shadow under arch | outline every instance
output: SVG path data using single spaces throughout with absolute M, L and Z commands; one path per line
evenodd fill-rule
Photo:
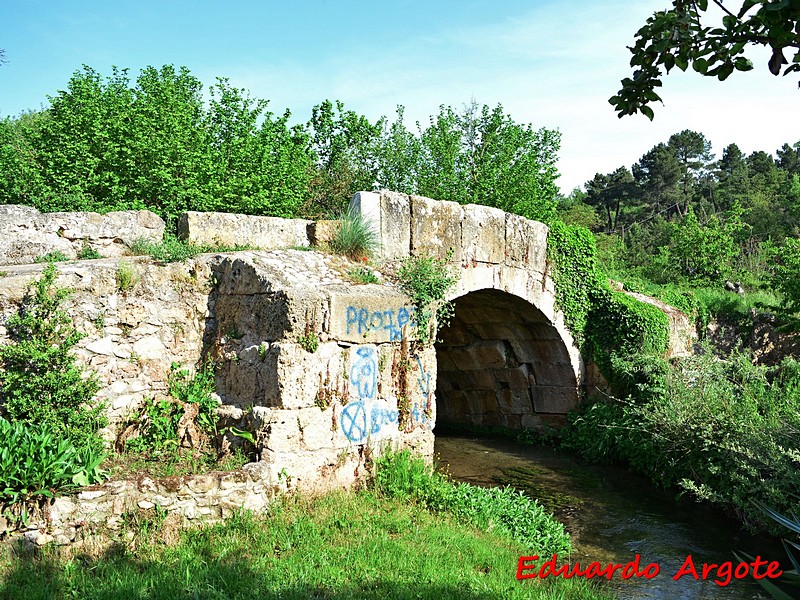
M 578 405 L 579 387 L 569 353 L 562 336 L 542 311 L 528 301 L 508 292 L 495 289 L 482 289 L 470 292 L 453 300 L 455 313 L 450 323 L 439 331 L 436 345 L 437 365 L 437 425 L 459 425 L 500 426 L 513 429 L 542 427 L 545 423 L 555 425 L 563 423 L 566 412 Z

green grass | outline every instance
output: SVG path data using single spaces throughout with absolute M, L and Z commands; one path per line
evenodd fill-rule
M 525 548 L 490 531 L 470 527 L 451 516 L 433 514 L 408 501 L 378 497 L 373 491 L 350 494 L 340 492 L 313 499 L 298 496 L 276 502 L 269 516 L 237 515 L 223 524 L 176 533 L 159 520 L 136 519 L 135 538 L 127 544 L 118 543 L 100 552 L 83 551 L 73 554 L 53 548 L 3 562 L 0 597 L 35 599 L 66 598 L 105 599 L 115 598 L 208 599 L 297 599 L 318 598 L 355 599 L 414 598 L 494 600 L 509 599 L 607 599 L 582 580 L 549 579 L 520 582 L 515 579 L 518 558 Z
M 349 209 L 338 216 L 339 226 L 329 244 L 331 250 L 335 253 L 343 255 L 355 260 L 366 258 L 375 253 L 379 248 L 379 241 L 377 235 L 359 211 Z
M 131 253 L 135 255 L 148 255 L 155 260 L 162 263 L 181 262 L 195 257 L 202 253 L 244 251 L 255 249 L 247 245 L 226 246 L 222 245 L 198 245 L 183 241 L 173 236 L 165 235 L 161 242 L 154 242 L 144 239 L 135 240 L 130 246 Z

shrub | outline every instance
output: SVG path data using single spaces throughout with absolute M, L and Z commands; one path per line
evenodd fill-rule
M 413 456 L 406 450 L 395 454 L 384 454 L 376 463 L 374 486 L 377 492 L 390 497 L 417 502 L 432 512 L 447 512 L 481 529 L 485 529 L 494 526 L 509 538 L 521 543 L 529 550 L 547 556 L 556 553 L 568 553 L 571 546 L 569 538 L 563 527 L 536 502 L 523 493 L 509 488 L 484 488 L 464 483 L 453 484 L 444 476 L 436 472 L 421 459 Z
M 69 352 L 83 337 L 74 327 L 70 319 L 60 307 L 70 291 L 53 287 L 57 272 L 54 264 L 49 264 L 24 300 L 18 312 L 10 317 L 7 324 L 12 343 L 0 347 L 0 401 L 7 419 L 14 422 L 45 424 L 59 437 L 66 437 L 79 449 L 88 447 L 99 448 L 102 444 L 96 433 L 105 424 L 104 407 L 99 404 L 92 405 L 92 399 L 99 387 L 94 375 L 87 376 Z
M 424 345 L 434 343 L 438 329 L 447 324 L 453 313 L 453 307 L 452 303 L 445 301 L 447 291 L 454 286 L 457 280 L 457 276 L 451 273 L 446 260 L 442 260 L 429 256 L 410 257 L 404 260 L 397 274 L 400 285 L 404 292 L 408 295 L 415 307 L 415 316 L 420 342 Z M 448 253 L 448 260 L 452 253 Z
M 753 365 L 745 352 L 734 353 L 726 361 L 718 360 L 708 348 L 706 354 L 685 359 L 664 369 L 664 363 L 648 371 L 649 381 L 638 384 L 640 390 L 627 399 L 590 404 L 570 417 L 572 427 L 565 432 L 565 444 L 592 459 L 621 460 L 665 486 L 679 486 L 697 497 L 733 510 L 748 524 L 774 528 L 753 503 L 757 500 L 787 514 L 800 508 L 797 499 L 792 496 L 800 486 L 797 445 L 800 434 L 800 412 L 796 400 L 800 395 L 800 364 L 790 359 L 778 368 L 770 369 Z M 632 382 L 644 372 L 634 370 L 643 363 L 617 361 L 615 368 L 627 373 Z
M 373 254 L 378 248 L 378 240 L 375 232 L 364 218 L 362 214 L 352 208 L 338 216 L 339 226 L 329 244 L 332 251 L 356 260 L 366 258 Z
M 82 450 L 77 449 L 68 438 L 60 437 L 50 425 L 13 422 L 0 418 L 0 502 L 14 503 L 38 496 L 53 497 L 55 492 L 100 482 L 104 478 L 99 466 L 104 457 L 103 451 L 85 446 Z
M 364 284 L 375 284 L 380 283 L 380 281 L 373 271 L 367 267 L 352 268 L 348 273 L 349 278 L 357 283 Z
M 81 260 L 90 260 L 99 259 L 103 256 L 97 251 L 87 244 L 84 244 L 78 254 L 77 258 Z

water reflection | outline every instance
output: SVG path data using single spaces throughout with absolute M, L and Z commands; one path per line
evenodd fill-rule
M 651 486 L 643 478 L 622 469 L 588 464 L 566 453 L 547 448 L 531 448 L 503 441 L 437 435 L 435 449 L 439 463 L 454 479 L 481 485 L 509 484 L 535 497 L 566 526 L 573 539 L 572 561 L 625 564 L 640 553 L 642 566 L 651 563 L 659 564 L 660 574 L 649 580 L 635 578 L 623 581 L 617 576 L 608 584 L 621 598 L 633 600 L 643 599 L 698 600 L 710 599 L 741 600 L 768 597 L 759 593 L 761 588 L 750 580 L 733 580 L 724 588 L 713 582 L 718 576 L 716 569 L 711 572 L 708 579 L 697 581 L 689 574 L 676 581 L 672 579 L 690 555 L 699 572 L 703 563 L 736 562 L 731 550 L 739 550 L 771 560 L 784 560 L 783 548 L 774 539 L 749 535 L 734 521 L 714 510 L 687 500 L 676 502 L 674 494 Z

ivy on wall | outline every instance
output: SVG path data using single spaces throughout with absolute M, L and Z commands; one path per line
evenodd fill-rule
M 597 262 L 597 252 L 592 234 L 585 227 L 569 226 L 561 222 L 550 223 L 548 239 L 548 259 L 555 285 L 556 307 L 564 313 L 566 323 L 585 359 L 594 361 L 608 381 L 613 385 L 616 379 L 613 366 L 615 357 L 624 357 L 636 355 L 661 355 L 666 351 L 669 337 L 669 322 L 667 316 L 658 309 L 610 288 L 605 274 L 600 271 Z

